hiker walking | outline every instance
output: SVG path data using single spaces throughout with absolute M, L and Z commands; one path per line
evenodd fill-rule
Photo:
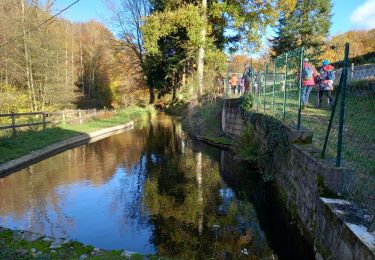
M 232 75 L 229 81 L 229 84 L 231 88 L 233 94 L 235 94 L 238 84 L 238 79 L 236 75 L 237 74 L 232 74 Z
M 245 68 L 245 70 L 243 74 L 244 84 L 244 92 L 247 93 L 250 91 L 250 85 L 252 74 L 252 70 L 250 66 L 250 65 L 247 64 Z
M 308 104 L 309 97 L 312 90 L 315 85 L 315 79 L 317 75 L 317 71 L 316 70 L 309 62 L 308 58 L 305 58 L 304 61 L 302 71 L 302 85 L 301 94 L 302 108 L 305 108 Z
M 321 69 L 320 68 L 320 73 L 317 78 L 318 83 L 319 87 L 318 96 L 318 107 L 321 107 L 323 97 L 324 93 L 326 93 L 328 100 L 328 106 L 332 106 L 333 104 L 332 92 L 333 90 L 333 83 L 335 78 L 334 67 L 330 64 L 329 60 L 324 60 L 322 64 L 323 65 Z

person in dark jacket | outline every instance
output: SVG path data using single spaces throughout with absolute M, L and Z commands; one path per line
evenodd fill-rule
M 333 90 L 333 83 L 335 78 L 334 67 L 330 64 L 329 60 L 324 60 L 322 64 L 323 65 L 320 70 L 320 72 L 317 78 L 318 86 L 319 84 L 318 97 L 318 107 L 321 107 L 323 96 L 325 93 L 328 99 L 328 106 L 332 106 L 333 104 L 332 92 Z

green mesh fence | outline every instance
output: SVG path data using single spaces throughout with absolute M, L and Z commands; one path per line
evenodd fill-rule
M 361 65 L 356 65 L 356 63 L 351 63 L 348 72 L 347 87 L 345 105 L 345 122 L 343 142 L 343 161 L 364 172 L 368 172 L 375 177 L 375 52 L 369 58 L 367 63 L 365 58 L 356 61 Z
M 320 57 L 315 57 L 302 48 L 290 51 L 264 64 L 255 64 L 256 70 L 251 67 L 251 77 L 248 91 L 254 95 L 254 111 L 271 115 L 294 128 L 305 128 L 313 131 L 313 144 L 317 149 L 317 153 L 338 166 L 344 165 L 363 173 L 375 176 L 375 53 L 354 57 L 350 56 L 350 50 L 348 58 L 345 63 L 345 46 L 327 46 Z M 300 75 L 305 57 L 316 70 L 316 75 L 320 74 L 323 60 L 328 60 L 333 68 L 334 75 L 333 90 L 329 91 L 321 89 L 318 83 L 309 89 L 304 89 Z M 238 72 L 239 69 L 230 68 L 241 77 L 247 72 Z M 308 91 L 308 101 L 305 105 L 301 99 L 307 101 L 306 95 Z M 347 72 L 345 81 L 343 73 L 346 67 Z M 340 135 L 340 120 L 342 124 L 342 131 Z M 247 91 L 237 93 L 237 96 Z
M 258 112 L 260 112 L 272 115 L 286 123 L 297 126 L 298 113 L 299 109 L 299 69 L 303 50 L 302 48 L 284 54 L 276 58 L 271 62 L 262 65 L 258 65 L 259 69 L 256 74 L 253 94 L 255 98 L 255 107 Z

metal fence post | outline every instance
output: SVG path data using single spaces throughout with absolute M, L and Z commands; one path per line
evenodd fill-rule
M 252 58 L 250 61 L 250 73 L 251 71 L 250 76 L 250 85 L 252 85 L 248 88 L 250 88 L 250 92 L 253 94 L 254 94 L 254 90 L 253 85 L 254 81 L 253 83 L 254 71 L 252 64 Z
M 257 110 L 259 110 L 260 93 L 260 84 L 261 86 L 260 81 L 260 72 L 258 68 L 257 79 L 257 90 L 256 88 L 257 94 Z
M 12 122 L 12 132 L 14 136 L 16 133 L 15 118 L 15 114 L 12 110 L 11 114 Z
M 272 108 L 274 111 L 274 104 L 275 96 L 275 92 L 276 76 L 276 59 L 273 60 L 274 66 L 273 81 L 273 87 L 272 102 Z
M 299 77 L 299 92 L 298 109 L 298 113 L 297 126 L 297 130 L 300 130 L 301 126 L 301 115 L 302 91 L 302 79 L 303 67 L 304 51 L 304 47 L 302 47 L 300 51 L 300 60 Z
M 227 66 L 226 78 L 226 82 L 225 80 L 226 86 L 226 97 L 229 97 L 230 93 L 229 78 L 229 69 Z
M 267 63 L 265 63 L 264 68 L 264 83 L 263 98 L 263 104 L 264 102 L 263 106 L 264 114 L 266 111 L 266 92 L 267 76 Z
M 241 77 L 240 68 L 240 64 L 238 64 L 238 77 L 237 90 L 237 94 L 241 94 L 240 90 L 241 92 L 240 84 L 241 86 L 241 79 L 240 81 Z
M 349 62 L 349 43 L 345 43 L 345 54 L 343 72 L 342 93 L 341 91 L 340 109 L 339 122 L 338 141 L 337 146 L 336 163 L 336 167 L 340 167 L 341 165 L 342 149 L 343 136 L 343 132 L 345 115 L 345 102 L 346 94 L 347 78 Z
M 343 82 L 343 72 L 340 77 L 339 83 L 336 95 L 334 101 L 330 118 L 324 142 L 321 157 L 324 158 L 325 158 L 325 154 L 328 142 L 329 136 L 331 130 L 334 117 L 337 105 L 340 95 Z
M 284 88 L 284 93 L 283 110 L 283 120 L 287 119 L 286 118 L 286 101 L 287 97 L 286 93 L 287 85 L 288 66 L 288 51 L 285 55 L 285 71 Z

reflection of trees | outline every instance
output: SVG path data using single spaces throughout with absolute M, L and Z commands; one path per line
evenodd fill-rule
M 168 117 L 162 116 L 146 127 L 129 133 L 114 136 L 92 144 L 73 149 L 37 164 L 27 170 L 0 179 L 0 215 L 10 214 L 19 219 L 25 218 L 25 214 L 30 214 L 30 219 L 24 221 L 38 230 L 44 230 L 50 234 L 64 233 L 63 227 L 72 227 L 74 219 L 67 218 L 61 208 L 64 197 L 73 194 L 65 194 L 67 186 L 84 181 L 95 187 L 114 180 L 116 187 L 111 190 L 109 209 L 117 218 L 120 214 L 119 226 L 133 225 L 140 228 L 152 226 L 154 232 L 150 242 L 154 243 L 160 254 L 184 259 L 201 258 L 244 258 L 240 251 L 245 248 L 249 250 L 249 259 L 255 256 L 266 257 L 272 254 L 261 230 L 252 204 L 245 200 L 237 200 L 238 194 L 224 184 L 220 171 L 226 179 L 230 179 L 234 170 L 230 156 L 222 155 L 222 164 L 218 164 L 217 156 L 211 151 L 184 137 L 179 122 Z M 253 188 L 251 183 L 246 186 Z
M 21 171 L 0 179 L 0 215 L 10 215 L 17 219 L 22 220 L 35 231 L 41 232 L 46 231 L 51 234 L 57 233 L 64 236 L 63 226 L 72 226 L 73 220 L 64 215 L 59 206 L 60 199 L 65 196 L 63 187 L 72 184 L 83 181 L 88 181 L 93 185 L 99 185 L 111 179 L 117 168 L 132 169 L 138 162 L 141 155 L 143 146 L 145 141 L 142 133 L 136 132 L 130 132 L 113 136 L 91 144 L 72 149 L 48 159 L 40 162 Z M 50 214 L 53 210 L 53 218 L 52 220 Z
M 169 149 L 165 147 L 165 153 L 159 157 L 159 163 L 148 165 L 148 177 L 145 183 L 144 203 L 151 216 L 151 222 L 154 226 L 154 234 L 152 241 L 158 248 L 159 254 L 184 259 L 222 258 L 229 256 L 234 258 L 245 257 L 241 252 L 244 248 L 248 249 L 250 259 L 256 256 L 270 256 L 272 253 L 260 228 L 254 209 L 249 202 L 236 200 L 231 191 L 225 192 L 220 174 L 219 164 L 213 161 L 207 154 L 193 150 L 192 143 L 188 141 L 184 151 L 184 156 L 179 156 L 177 152 L 182 140 L 174 140 L 176 127 L 172 127 L 172 132 L 169 141 Z M 174 150 L 170 150 L 172 146 Z

